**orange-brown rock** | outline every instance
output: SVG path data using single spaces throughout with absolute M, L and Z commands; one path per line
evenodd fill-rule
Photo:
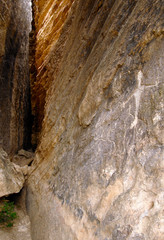
M 35 117 L 35 121 L 34 132 L 40 131 L 44 114 L 44 109 L 46 94 L 46 92 L 50 86 L 51 83 L 54 76 L 50 76 L 50 71 L 48 75 L 46 70 L 48 66 L 48 63 L 54 48 L 59 38 L 62 31 L 64 25 L 69 14 L 69 11 L 74 1 L 75 0 L 66 0 L 62 1 L 58 0 L 52 0 L 50 1 L 34 1 L 34 6 L 35 28 L 36 45 L 35 54 L 36 81 L 32 82 L 32 103 L 33 113 Z M 58 64 L 56 61 L 56 70 Z M 57 60 L 60 61 L 60 56 Z

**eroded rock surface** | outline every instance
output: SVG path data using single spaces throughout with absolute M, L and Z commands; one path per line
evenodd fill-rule
M 34 153 L 32 152 L 27 151 L 23 149 L 22 149 L 20 150 L 19 150 L 17 155 L 16 155 L 12 158 L 12 162 L 22 167 L 30 165 L 34 159 Z
M 21 167 L 15 164 L 10 161 L 8 156 L 6 152 L 1 148 L 0 149 L 0 197 L 7 196 L 11 194 L 20 192 L 24 184 L 25 179 Z
M 95 0 L 75 0 L 69 9 L 67 17 L 63 21 L 58 37 L 54 38 L 56 17 L 55 13 L 60 14 L 59 1 L 50 1 L 45 2 L 40 0 L 35 6 L 41 5 L 36 12 L 38 39 L 51 44 L 50 49 L 40 52 L 40 42 L 36 42 L 38 53 L 36 57 L 36 62 L 38 77 L 33 90 L 38 94 L 34 102 L 42 103 L 38 111 L 38 124 L 42 123 L 39 116 L 44 116 L 37 151 L 28 182 L 27 197 L 27 206 L 32 224 L 32 238 L 36 240 L 149 240 L 164 240 L 164 218 L 163 214 L 164 202 L 164 72 L 164 41 L 163 14 L 164 6 L 163 1 L 151 0 L 132 1 L 112 0 L 99 1 Z
M 45 73 L 46 68 L 49 61 L 54 50 L 53 49 L 59 38 L 63 29 L 63 27 L 69 15 L 71 7 L 74 1 L 75 0 L 64 0 L 60 1 L 56 0 L 50 1 L 39 1 L 33 0 L 33 7 L 34 15 L 33 28 L 34 33 L 33 38 L 33 42 L 31 48 L 32 53 L 31 62 L 31 73 L 32 107 L 32 112 L 34 116 L 33 130 L 33 134 L 32 139 L 33 144 L 37 143 L 37 136 L 36 136 L 41 129 L 43 117 L 44 117 L 44 109 L 46 94 L 46 92 L 50 86 L 52 78 Z M 59 50 L 59 55 L 56 59 L 56 70 L 60 60 L 60 48 Z
M 30 131 L 30 92 L 29 69 L 29 62 L 28 58 L 29 50 L 28 51 L 29 43 L 29 34 L 31 27 L 31 0 L 19 0 L 15 1 L 7 0 L 1 0 L 0 3 L 0 146 L 4 148 L 7 153 L 14 154 L 23 147 L 29 147 L 30 137 L 31 132 Z

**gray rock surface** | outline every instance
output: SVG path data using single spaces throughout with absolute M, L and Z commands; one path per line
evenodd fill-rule
M 0 240 L 79 240 L 164 240 L 164 234 L 164 96 L 164 20 L 163 16 L 164 8 L 163 0 L 137 0 L 131 1 L 115 0 L 68 0 L 54 1 L 34 0 L 35 28 L 34 38 L 35 56 L 31 64 L 35 64 L 36 78 L 32 84 L 32 104 L 35 117 L 35 131 L 42 131 L 33 139 L 39 139 L 34 161 L 30 169 L 26 165 L 22 168 L 11 163 L 3 150 L 0 151 L 0 196 L 19 192 L 23 185 L 24 179 L 23 172 L 29 176 L 26 187 L 27 195 L 20 204 L 27 204 L 18 210 L 20 217 L 10 231 L 0 229 Z M 29 1 L 21 0 L 16 1 L 2 0 L 0 4 L 0 22 L 3 26 L 0 30 L 0 90 L 2 89 L 0 97 L 1 116 L 0 121 L 0 144 L 4 146 L 6 151 L 12 153 L 21 148 L 26 141 L 26 136 L 29 104 L 26 93 L 29 89 L 27 75 L 26 61 L 22 62 L 22 56 L 28 56 L 27 49 L 29 20 L 26 7 L 30 9 Z M 29 154 L 24 151 L 20 151 L 13 161 L 17 161 L 22 166 L 29 161 Z M 24 13 L 26 17 L 25 21 L 20 21 Z M 25 45 L 19 40 L 25 37 Z M 26 212 L 26 206 L 29 214 L 30 222 Z
M 163 14 L 164 6 L 163 1 L 150 0 L 132 1 L 115 0 L 117 1 L 75 0 L 65 22 L 58 38 L 51 38 L 51 28 L 54 34 L 56 28 L 53 28 L 54 12 L 57 8 L 54 1 L 50 1 L 46 4 L 41 0 L 36 3 L 42 8 L 42 12 L 36 12 L 38 39 L 46 43 L 54 39 L 50 49 L 42 49 L 36 59 L 36 67 L 43 63 L 42 69 L 37 69 L 38 79 L 36 91 L 38 101 L 45 106 L 44 112 L 38 114 L 44 115 L 39 142 L 32 170 L 28 180 L 27 197 L 27 207 L 32 225 L 32 236 L 34 240 L 155 240 L 164 240 L 164 218 L 163 214 L 164 204 L 164 99 L 164 41 Z M 48 17 L 52 24 L 48 25 Z M 62 4 L 69 2 L 62 0 Z M 41 98 L 46 94 L 46 98 Z

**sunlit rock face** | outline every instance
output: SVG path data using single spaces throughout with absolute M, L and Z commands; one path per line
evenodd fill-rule
M 1 0 L 0 5 L 0 75 L 0 144 L 7 152 L 12 154 L 16 152 L 19 148 L 27 147 L 29 141 L 30 135 L 29 127 L 30 123 L 29 114 L 30 110 L 29 81 L 29 63 L 28 57 L 29 35 L 30 30 L 31 26 L 31 4 L 30 0 L 19 0 L 15 1 L 7 0 Z
M 70 9 L 74 1 L 75 0 L 66 0 L 60 1 L 56 0 L 46 1 L 37 1 L 33 0 L 34 19 L 35 37 L 35 61 L 31 67 L 33 73 L 33 67 L 36 71 L 31 78 L 32 92 L 32 112 L 34 116 L 33 133 L 32 140 L 33 144 L 37 143 L 37 140 L 35 140 L 40 132 L 44 115 L 44 109 L 46 93 L 53 79 L 50 73 L 54 74 L 54 69 L 51 73 L 46 71 L 48 62 L 53 57 L 51 57 L 54 52 L 54 48 L 61 34 L 64 25 L 66 21 L 70 11 Z M 59 55 L 56 60 L 56 68 L 60 59 Z
M 69 8 L 67 16 L 61 20 L 64 14 L 62 4 L 68 5 L 66 1 L 52 1 L 37 1 L 36 8 L 36 26 L 37 32 L 36 53 L 37 79 L 35 84 L 37 100 L 45 109 L 39 108 L 39 117 L 44 116 L 36 155 L 28 183 L 27 194 L 27 206 L 32 224 L 32 238 L 36 240 L 149 240 L 164 240 L 163 202 L 164 196 L 164 151 L 163 147 L 164 139 L 163 127 L 164 123 L 164 67 L 163 12 L 164 8 L 163 1 L 149 0 L 134 1 L 110 0 L 101 1 L 93 0 L 75 0 Z M 57 18 L 59 14 L 61 30 L 57 31 Z

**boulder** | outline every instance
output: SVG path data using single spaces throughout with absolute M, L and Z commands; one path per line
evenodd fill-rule
M 29 151 L 27 151 L 23 149 L 19 150 L 17 155 L 16 155 L 12 158 L 12 162 L 20 166 L 20 167 L 24 167 L 25 166 L 30 165 L 34 158 L 34 153 Z
M 0 149 L 0 197 L 6 196 L 14 193 L 18 193 L 22 188 L 25 180 L 24 175 L 22 171 L 21 167 L 11 162 L 6 152 L 1 148 Z

